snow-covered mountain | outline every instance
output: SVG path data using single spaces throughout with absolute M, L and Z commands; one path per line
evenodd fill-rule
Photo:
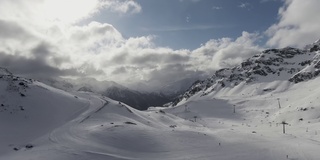
M 154 106 L 160 106 L 173 100 L 174 97 L 171 95 L 167 95 L 157 92 L 141 92 L 134 90 L 128 88 L 115 82 L 111 81 L 99 81 L 93 78 L 83 78 L 74 80 L 70 79 L 55 79 L 40 80 L 47 84 L 63 90 L 70 91 L 80 91 L 97 93 L 102 95 L 127 104 L 137 109 L 141 110 L 145 110 L 149 107 Z
M 257 83 L 270 83 L 276 81 L 285 81 L 297 83 L 312 79 L 318 76 L 320 72 L 320 41 L 316 41 L 316 42 L 308 46 L 304 49 L 298 49 L 289 47 L 281 49 L 268 49 L 246 60 L 239 65 L 232 68 L 226 68 L 216 71 L 212 77 L 201 81 L 197 81 L 183 94 L 178 97 L 171 105 L 176 105 L 181 101 L 189 98 L 196 94 L 200 93 L 202 97 L 213 92 L 217 93 L 225 88 L 233 88 L 237 86 L 246 85 Z M 266 88 L 262 90 L 266 92 L 276 89 L 274 88 Z
M 102 92 L 106 90 L 111 87 L 115 87 L 123 89 L 127 89 L 127 87 L 121 85 L 115 82 L 111 81 L 99 81 L 93 78 L 89 78 L 85 77 L 86 78 L 72 79 L 63 78 L 47 79 L 40 79 L 38 80 L 46 84 L 54 87 L 57 88 L 68 91 L 75 91 L 79 90 L 93 92 L 93 91 L 98 92 Z
M 0 67 L 0 75 L 3 76 L 12 76 L 12 73 L 5 68 Z
M 225 160 L 235 159 L 239 160 L 258 159 L 264 160 L 283 159 L 317 159 L 320 155 L 319 151 L 320 137 L 320 116 L 319 97 L 320 93 L 319 78 L 296 84 L 288 81 L 280 81 L 256 83 L 233 87 L 225 87 L 217 93 L 212 92 L 204 96 L 196 94 L 175 107 L 158 109 L 146 111 L 140 111 L 114 100 L 87 92 L 72 94 L 53 88 L 33 80 L 7 75 L 2 75 L 0 81 L 1 104 L 4 111 L 0 112 L 0 160 L 35 159 L 58 160 L 90 160 L 130 160 L 134 159 L 145 160 L 210 160 L 214 159 Z M 276 88 L 273 90 L 261 91 L 262 88 Z M 282 122 L 286 123 L 284 135 Z
M 159 91 L 157 92 L 163 93 L 161 94 L 167 95 L 174 98 L 185 92 L 193 83 L 195 81 L 199 79 L 201 79 L 201 77 L 190 77 L 192 78 L 188 78 L 176 81 L 165 85 L 158 89 Z
M 317 76 L 318 68 L 319 43 L 315 43 L 303 50 L 290 48 L 266 50 L 233 68 L 220 70 L 211 77 L 203 81 L 196 82 L 173 107 L 152 108 L 146 111 L 140 111 L 118 101 L 90 92 L 67 92 L 53 88 L 36 81 L 15 76 L 5 69 L 1 70 L 0 79 L 0 160 L 35 159 L 55 160 L 59 159 L 70 160 L 106 160 L 164 160 L 210 160 L 214 159 L 225 160 L 235 159 L 239 160 L 258 159 L 262 160 L 287 159 L 316 160 L 320 155 L 319 149 L 320 141 L 320 76 Z M 111 93 L 121 95 L 116 89 Z M 313 76 L 301 76 L 309 74 Z
M 127 88 L 126 89 L 115 87 L 111 87 L 101 93 L 102 95 L 118 101 L 123 102 L 131 106 L 136 109 L 141 110 L 145 110 L 153 106 L 160 106 L 173 100 L 172 98 L 166 95 L 160 93 L 150 92 L 152 93 L 134 91 Z
M 15 76 L 7 70 L 3 68 L 0 68 L 0 131 L 1 129 L 0 138 L 0 155 L 5 152 L 16 150 L 18 150 L 31 141 L 66 123 L 72 119 L 72 116 L 76 116 L 86 109 L 89 105 L 88 101 L 73 94 L 62 91 L 48 86 L 35 80 L 23 78 Z

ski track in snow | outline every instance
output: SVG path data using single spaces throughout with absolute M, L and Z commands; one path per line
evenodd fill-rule
M 184 105 L 173 108 L 163 109 L 164 113 L 162 113 L 158 110 L 152 111 L 138 111 L 125 105 L 109 99 L 93 95 L 80 94 L 79 97 L 89 100 L 90 106 L 76 117 L 74 115 L 70 115 L 73 119 L 40 138 L 31 142 L 35 147 L 31 149 L 23 149 L 0 156 L 0 160 L 33 159 L 39 159 L 54 160 L 58 159 L 75 160 L 87 160 L 91 159 L 100 160 L 160 160 L 164 159 L 173 160 L 210 160 L 214 159 L 221 160 L 227 160 L 231 159 L 244 160 L 254 159 L 265 160 L 283 159 L 298 160 L 317 160 L 320 155 L 319 151 L 320 147 L 319 139 L 312 138 L 302 132 L 304 126 L 288 126 L 288 134 L 282 134 L 282 125 L 276 126 L 275 122 L 269 124 L 267 120 L 262 116 L 258 114 L 261 110 L 259 108 L 239 107 L 236 113 L 232 113 L 233 108 L 231 103 L 242 105 L 249 105 L 250 103 L 261 104 L 266 102 L 264 97 L 252 99 L 238 99 L 234 98 L 233 102 L 222 99 L 215 99 L 191 100 L 187 102 L 188 106 L 186 111 Z M 263 108 L 271 114 L 279 112 L 277 110 L 270 108 Z M 296 129 L 301 132 L 292 132 Z M 194 116 L 197 115 L 196 122 Z M 124 122 L 131 122 L 127 124 Z

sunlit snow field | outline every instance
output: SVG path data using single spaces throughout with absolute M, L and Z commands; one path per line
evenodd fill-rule
M 17 85 L 20 81 L 14 82 L 26 96 L 19 95 L 17 91 L 9 91 L 7 87 L 8 83 L 5 79 L 0 81 L 2 102 L 9 107 L 23 105 L 25 109 L 14 112 L 4 111 L 0 112 L 0 126 L 1 130 L 0 139 L 0 159 L 6 160 L 27 159 L 65 159 L 69 160 L 94 159 L 146 159 L 182 159 L 224 160 L 235 159 L 239 160 L 258 159 L 264 160 L 277 159 L 297 159 L 316 160 L 320 155 L 320 112 L 319 101 L 320 91 L 318 78 L 307 83 L 303 82 L 292 86 L 289 82 L 267 83 L 258 83 L 249 85 L 244 88 L 225 88 L 217 92 L 213 92 L 205 96 L 196 95 L 189 99 L 181 102 L 176 107 L 168 108 L 154 108 L 147 111 L 138 111 L 122 103 L 103 97 L 86 92 L 70 94 L 47 86 L 38 82 L 30 82 L 24 91 Z M 260 91 L 268 86 L 273 86 L 274 90 L 266 92 Z M 283 135 L 282 121 L 286 121 L 286 133 Z M 280 107 L 278 102 L 279 97 Z

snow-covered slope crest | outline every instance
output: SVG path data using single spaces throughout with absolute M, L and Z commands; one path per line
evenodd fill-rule
M 0 68 L 0 76 L 5 76 L 12 75 L 12 73 L 5 68 L 1 67 Z
M 225 160 L 235 159 L 239 160 L 258 159 L 262 160 L 285 159 L 317 159 L 320 155 L 319 151 L 320 137 L 319 108 L 320 98 L 319 77 L 315 79 L 288 87 L 289 81 L 280 81 L 260 83 L 253 83 L 249 85 L 242 83 L 233 88 L 225 87 L 216 93 L 212 92 L 204 96 L 197 94 L 176 107 L 158 109 L 146 111 L 140 111 L 122 103 L 105 97 L 97 96 L 87 92 L 79 94 L 77 98 L 72 95 L 46 86 L 40 83 L 30 80 L 12 77 L 4 77 L 0 82 L 2 96 L 6 99 L 5 104 L 14 104 L 9 97 L 13 98 L 25 106 L 10 119 L 8 113 L 0 115 L 0 125 L 1 129 L 0 138 L 0 160 L 35 159 L 58 160 L 107 160 L 210 160 L 214 159 Z M 10 79 L 18 89 L 6 94 Z M 255 94 L 262 88 L 278 88 L 264 94 Z M 91 103 L 87 110 L 83 111 L 86 105 L 79 97 L 84 97 Z M 288 123 L 285 135 L 282 131 L 281 121 Z M 57 116 L 59 120 L 53 122 L 48 112 Z M 20 82 L 27 83 L 26 88 L 19 86 Z M 39 95 L 50 98 L 44 100 L 39 99 Z M 26 122 L 15 123 L 21 119 Z M 34 100 L 27 103 L 26 99 Z M 19 115 L 27 115 L 28 119 L 24 117 Z M 40 115 L 46 116 L 46 118 L 38 117 Z M 43 108 L 50 111 L 39 110 Z M 39 122 L 31 121 L 33 118 Z M 21 96 L 20 91 L 26 96 Z M 51 103 L 52 98 L 55 102 Z
M 93 92 L 91 93 L 99 94 L 127 104 L 137 109 L 141 110 L 145 110 L 151 106 L 159 106 L 172 101 L 173 97 L 159 93 L 153 92 L 147 93 L 149 92 L 141 92 L 128 88 L 117 83 L 112 81 L 99 81 L 93 78 L 84 78 L 75 80 L 69 79 L 55 78 L 57 79 L 45 79 L 39 80 L 49 85 L 69 92 L 72 91 Z
M 25 145 L 29 142 L 39 137 L 70 120 L 73 116 L 88 107 L 88 102 L 85 100 L 69 93 L 50 87 L 34 80 L 20 77 L 11 74 L 7 69 L 1 68 L 0 71 L 0 117 L 0 154 L 7 152 L 12 152 L 14 148 L 18 150 L 20 147 Z
M 296 83 L 309 80 L 314 78 L 318 76 L 320 72 L 320 61 L 319 63 L 320 55 L 320 47 L 319 40 L 313 44 L 307 46 L 305 50 L 288 47 L 280 49 L 269 49 L 262 52 L 246 60 L 239 65 L 232 68 L 227 68 L 221 69 L 215 72 L 213 76 L 205 80 L 201 81 L 197 81 L 183 94 L 172 103 L 172 105 L 175 105 L 184 99 L 187 99 L 192 96 L 196 94 L 200 94 L 203 96 L 213 92 L 217 92 L 222 89 L 228 87 L 232 88 L 242 84 L 268 83 L 276 81 L 284 81 Z
M 320 38 L 319 40 L 310 45 L 306 46 L 306 48 L 307 52 L 316 54 L 309 62 L 308 60 L 309 65 L 308 65 L 303 69 L 297 73 L 291 78 L 290 77 L 290 81 L 297 83 L 315 78 L 316 77 L 320 74 Z
M 209 141 L 206 134 L 208 130 L 201 125 L 188 120 L 177 117 L 169 113 L 162 111 L 153 111 L 143 112 L 121 103 L 105 97 L 101 98 L 104 102 L 98 107 L 90 109 L 73 120 L 54 130 L 42 138 L 31 142 L 34 147 L 29 149 L 23 148 L 1 156 L 0 153 L 0 159 L 10 160 L 21 159 L 38 159 L 55 160 L 59 159 L 74 160 L 82 159 L 85 160 L 89 159 L 102 160 L 131 160 L 135 159 L 148 160 L 156 160 L 169 159 L 174 160 L 197 159 L 207 153 L 212 154 L 207 150 L 211 149 L 206 147 L 213 143 L 217 144 L 216 139 L 211 137 Z M 206 148 L 199 150 L 193 150 L 200 145 Z M 192 143 L 196 138 L 200 142 Z

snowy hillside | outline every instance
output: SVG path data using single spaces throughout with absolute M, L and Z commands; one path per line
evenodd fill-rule
M 0 131 L 1 129 L 0 138 L 0 155 L 9 151 L 13 151 L 13 148 L 19 149 L 24 145 L 31 141 L 61 125 L 72 119 L 73 117 L 78 115 L 82 110 L 86 109 L 89 105 L 87 100 L 80 98 L 78 98 L 74 95 L 47 86 L 34 80 L 22 78 L 14 76 L 7 71 L 0 73 Z
M 3 69 L 0 81 L 1 100 L 0 115 L 0 160 L 35 159 L 58 160 L 106 160 L 200 160 L 228 160 L 232 159 L 241 160 L 283 160 L 287 159 L 296 160 L 317 160 L 320 156 L 320 77 L 316 76 L 319 52 L 316 44 L 304 50 L 289 48 L 267 50 L 251 58 L 234 68 L 221 70 L 207 80 L 197 82 L 172 106 L 168 108 L 160 107 L 151 108 L 146 111 L 140 111 L 118 101 L 89 92 L 69 93 L 49 87 L 33 80 L 16 77 Z M 295 75 L 309 73 L 313 75 L 295 79 Z
M 195 77 L 194 78 L 190 78 L 184 79 L 167 84 L 158 89 L 160 93 L 163 93 L 164 95 L 168 95 L 175 98 L 176 97 L 185 92 L 193 83 L 193 82 L 197 80 Z M 202 77 L 198 77 L 196 78 L 200 78 Z
M 161 160 L 165 159 L 172 160 L 210 160 L 214 159 L 225 160 L 235 159 L 240 160 L 257 159 L 266 160 L 283 159 L 316 160 L 319 156 L 320 134 L 319 117 L 320 109 L 317 105 L 320 101 L 318 97 L 320 94 L 319 79 L 314 79 L 307 83 L 303 82 L 285 91 L 279 89 L 288 87 L 286 83 L 272 83 L 280 88 L 263 95 L 252 95 L 252 90 L 259 86 L 252 85 L 247 88 L 230 90 L 221 95 L 209 94 L 205 96 L 195 96 L 179 106 L 160 110 L 140 111 L 105 97 L 101 97 L 86 93 L 77 95 L 90 101 L 90 106 L 77 116 L 70 113 L 69 116 L 72 120 L 42 136 L 12 145 L 2 146 L 8 150 L 0 154 L 0 159 L 7 160 L 25 159 L 68 160 L 87 160 L 91 159 L 100 160 L 130 160 L 134 159 L 145 160 Z M 286 120 L 286 134 L 283 134 L 281 122 Z M 1 141 L 11 142 L 0 135 Z M 278 106 L 277 98 L 279 98 L 281 106 Z M 37 133 L 37 127 L 31 131 Z M 43 118 L 42 123 L 49 122 Z M 311 91 L 310 88 L 318 88 Z
M 128 88 L 117 83 L 112 81 L 99 81 L 93 78 L 84 78 L 75 80 L 69 79 L 46 79 L 40 80 L 43 82 L 51 86 L 67 91 L 79 91 L 90 92 L 102 95 L 127 104 L 137 109 L 141 110 L 145 110 L 151 106 L 160 106 L 173 100 L 177 95 L 171 96 L 173 95 L 166 95 L 161 93 L 151 92 L 141 92 Z
M 118 101 L 120 101 L 127 104 L 136 109 L 141 110 L 147 110 L 149 107 L 154 106 L 160 106 L 174 99 L 164 95 L 165 94 L 150 92 L 152 93 L 143 93 L 136 91 L 128 89 L 122 89 L 115 87 L 111 87 L 101 93 L 102 95 Z
M 318 41 L 308 46 L 304 50 L 287 47 L 282 49 L 272 49 L 266 50 L 246 60 L 239 65 L 232 68 L 226 68 L 216 71 L 213 76 L 205 80 L 197 81 L 183 94 L 174 101 L 171 105 L 176 105 L 181 101 L 189 98 L 196 94 L 201 93 L 202 96 L 215 92 L 217 93 L 224 88 L 230 88 L 258 83 L 265 83 L 277 81 L 287 81 L 297 83 L 315 78 L 320 74 L 320 42 Z M 276 88 L 265 88 L 265 91 L 269 91 Z

